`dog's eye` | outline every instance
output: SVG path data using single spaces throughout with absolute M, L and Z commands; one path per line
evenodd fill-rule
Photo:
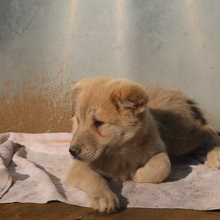
M 95 127 L 99 127 L 104 124 L 104 122 L 96 120 L 94 123 Z

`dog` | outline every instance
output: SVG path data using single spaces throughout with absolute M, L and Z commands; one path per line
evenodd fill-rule
M 103 77 L 92 77 L 80 81 L 73 86 L 71 99 L 72 105 L 72 139 L 70 145 L 69 151 L 73 158 L 74 158 L 68 172 L 67 179 L 70 186 L 75 187 L 87 193 L 91 201 L 91 207 L 102 212 L 112 213 L 117 211 L 120 207 L 119 198 L 111 191 L 107 179 L 132 180 L 138 183 L 160 183 L 166 179 L 170 173 L 171 169 L 171 165 L 169 156 L 180 156 L 191 152 L 198 148 L 203 149 L 207 151 L 207 166 L 213 168 L 220 168 L 220 138 L 213 128 L 208 124 L 201 111 L 195 102 L 182 94 L 176 91 L 141 85 L 125 79 L 118 79 Z

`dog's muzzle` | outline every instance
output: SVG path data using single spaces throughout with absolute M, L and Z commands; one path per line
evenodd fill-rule
M 71 146 L 69 149 L 70 154 L 75 158 L 77 157 L 77 156 L 80 152 L 81 151 L 79 147 L 75 146 Z

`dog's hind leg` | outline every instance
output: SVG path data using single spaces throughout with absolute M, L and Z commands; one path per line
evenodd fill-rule
M 155 155 L 142 167 L 138 169 L 133 177 L 133 179 L 135 182 L 144 183 L 159 183 L 163 181 L 170 173 L 171 169 L 171 166 L 169 158 L 166 152 L 162 152 Z
M 207 157 L 207 161 L 206 165 L 211 168 L 220 168 L 220 146 L 218 146 L 212 149 L 212 150 L 208 152 Z
M 220 168 L 220 138 L 218 134 L 218 133 L 215 132 L 210 126 L 206 126 L 204 131 L 203 142 L 204 146 L 203 146 L 207 151 L 207 161 L 206 165 L 211 168 Z

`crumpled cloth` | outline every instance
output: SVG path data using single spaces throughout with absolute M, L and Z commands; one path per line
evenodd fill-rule
M 0 203 L 11 203 L 15 202 L 26 203 L 46 203 L 49 201 L 59 201 L 79 206 L 90 207 L 90 202 L 88 196 L 83 192 L 78 189 L 68 186 L 66 182 L 66 178 L 68 167 L 72 159 L 68 151 L 71 134 L 67 133 L 51 133 L 37 134 L 15 133 L 5 133 L 0 135 Z M 196 156 L 188 156 L 172 159 L 172 171 L 169 177 L 163 183 L 157 184 L 136 183 L 132 181 L 127 181 L 122 183 L 113 179 L 110 183 L 112 190 L 118 195 L 122 207 L 143 208 L 174 208 L 204 210 L 211 210 L 220 209 L 220 170 L 208 168 L 200 162 L 204 155 Z

